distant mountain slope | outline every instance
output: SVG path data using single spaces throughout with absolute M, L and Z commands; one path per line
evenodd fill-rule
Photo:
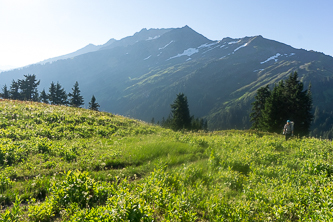
M 76 51 L 72 53 L 70 53 L 65 55 L 52 58 L 44 60 L 38 63 L 44 65 L 42 64 L 51 63 L 60 60 L 72 58 L 77 56 L 91 52 L 93 52 L 98 50 L 103 46 L 98 46 L 91 44 L 89 44 L 83 48 Z
M 225 38 L 219 41 L 213 41 L 196 32 L 186 25 L 182 28 L 170 29 L 144 29 L 132 36 L 106 44 L 98 50 L 48 64 L 43 65 L 37 64 L 18 70 L 1 73 L 2 83 L 9 85 L 12 79 L 22 78 L 24 74 L 36 74 L 41 81 L 41 89 L 48 89 L 51 81 L 60 82 L 67 90 L 71 89 L 75 81 L 79 82 L 81 90 L 87 104 L 94 93 L 103 110 L 149 121 L 154 117 L 156 121 L 168 116 L 170 111 L 170 105 L 175 98 L 177 93 L 183 92 L 188 98 L 191 113 L 197 117 L 204 117 L 208 120 L 210 129 L 250 128 L 249 115 L 252 102 L 257 89 L 268 84 L 272 85 L 285 78 L 293 71 L 298 71 L 306 89 L 311 81 L 314 105 L 320 110 L 329 110 L 333 105 L 333 58 L 322 53 L 300 49 L 296 49 L 288 45 L 275 41 L 266 39 L 261 36 L 246 37 L 238 39 Z
M 140 32 L 136 33 L 132 36 L 126 37 L 120 40 L 116 40 L 113 38 L 109 40 L 109 41 L 102 45 L 98 45 L 90 44 L 72 53 L 44 60 L 38 63 L 38 64 L 42 64 L 51 63 L 60 60 L 66 59 L 73 58 L 77 56 L 91 52 L 94 52 L 101 49 L 103 50 L 106 49 L 110 49 L 115 47 L 132 45 L 137 42 L 143 40 L 150 40 L 158 38 L 161 35 L 171 30 L 172 29 L 152 29 L 148 30 L 143 28 Z M 154 35 L 154 37 L 151 36 Z

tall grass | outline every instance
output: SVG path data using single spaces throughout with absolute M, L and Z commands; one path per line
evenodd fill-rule
M 0 203 L 2 207 L 0 221 L 330 221 L 332 217 L 332 202 L 333 173 L 332 160 L 333 142 L 308 138 L 294 138 L 286 142 L 282 136 L 250 131 L 230 131 L 203 133 L 175 132 L 138 121 L 106 113 L 66 107 L 1 100 L 0 106 Z

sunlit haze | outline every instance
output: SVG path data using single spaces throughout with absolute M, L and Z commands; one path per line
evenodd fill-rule
M 199 33 L 212 40 L 219 40 L 225 37 L 239 38 L 247 36 L 261 35 L 266 38 L 285 43 L 294 47 L 318 51 L 333 56 L 333 29 L 331 28 L 333 19 L 333 1 L 329 0 L 307 1 L 295 0 L 291 1 L 285 0 L 276 1 L 258 0 L 239 0 L 235 1 L 219 0 L 135 0 L 59 0 L 55 1 L 47 0 L 0 0 L 0 70 L 8 66 L 19 67 L 38 62 L 50 58 L 70 53 L 82 48 L 90 43 L 97 45 L 103 44 L 112 38 L 119 39 L 132 35 L 144 28 L 175 28 L 187 25 Z

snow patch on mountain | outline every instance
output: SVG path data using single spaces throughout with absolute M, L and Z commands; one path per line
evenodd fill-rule
M 171 59 L 183 56 L 189 56 L 189 57 L 196 53 L 197 53 L 200 51 L 196 48 L 191 48 L 184 50 L 184 52 L 175 56 L 171 57 L 165 61 L 171 60 Z
M 146 60 L 150 58 L 151 56 L 151 55 L 147 57 L 143 60 Z
M 237 40 L 239 41 L 232 41 L 228 43 L 229 45 L 238 43 L 242 40 Z
M 240 46 L 233 51 L 235 52 L 242 48 L 247 46 L 249 44 L 247 43 L 243 44 L 245 45 Z
M 158 35 L 154 37 L 149 37 L 149 38 L 145 40 L 147 41 L 157 39 L 161 36 L 159 35 Z
M 259 69 L 257 70 L 252 71 L 254 72 L 259 72 L 265 70 L 263 69 Z
M 161 50 L 165 48 L 170 45 L 170 44 L 174 42 L 174 40 L 172 40 L 172 41 L 165 45 L 164 47 L 158 49 Z
M 275 53 L 277 54 L 269 58 L 262 62 L 259 63 L 262 64 L 263 64 L 271 60 L 275 60 L 276 63 L 278 60 L 277 58 L 282 55 L 279 53 Z
M 208 48 L 215 45 L 219 43 L 220 42 L 214 42 L 212 43 L 206 43 L 199 46 L 198 49 L 204 48 Z
M 289 57 L 295 55 L 295 53 L 291 53 L 289 55 L 287 54 L 283 54 L 287 57 Z

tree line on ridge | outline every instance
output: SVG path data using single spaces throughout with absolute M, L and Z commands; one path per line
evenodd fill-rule
M 0 95 L 3 99 L 7 99 L 27 101 L 43 102 L 43 103 L 55 105 L 68 105 L 72 107 L 80 107 L 84 104 L 84 100 L 80 93 L 79 85 L 77 81 L 75 83 L 72 89 L 72 92 L 67 94 L 65 90 L 58 81 L 56 84 L 52 82 L 49 88 L 49 92 L 47 94 L 44 88 L 39 95 L 39 93 L 37 88 L 40 83 L 40 80 L 37 80 L 35 75 L 29 75 L 24 75 L 25 79 L 18 79 L 17 81 L 13 80 L 8 90 L 7 84 L 5 84 Z M 94 94 L 89 103 L 89 109 L 93 110 L 98 111 L 99 105 L 96 101 Z

